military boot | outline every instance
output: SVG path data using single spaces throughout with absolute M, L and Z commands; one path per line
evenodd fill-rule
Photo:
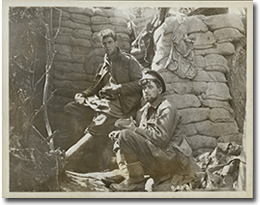
M 145 184 L 147 180 L 144 176 L 144 171 L 142 166 L 140 162 L 138 160 L 138 162 L 127 164 L 128 176 L 125 180 L 118 184 L 113 183 L 113 184 L 110 185 L 110 188 L 114 191 L 144 191 L 145 189 Z
M 128 172 L 126 162 L 124 157 L 120 149 L 116 152 L 116 158 L 117 164 L 119 169 L 116 169 L 110 172 L 106 172 L 102 178 L 101 180 L 108 188 L 112 183 L 116 183 L 117 184 L 121 182 L 128 177 Z

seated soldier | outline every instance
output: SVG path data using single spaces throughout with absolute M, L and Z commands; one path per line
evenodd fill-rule
M 146 181 L 144 174 L 148 174 L 153 178 L 155 187 L 166 181 L 168 181 L 172 179 L 174 175 L 188 175 L 193 176 L 200 167 L 191 158 L 192 151 L 186 140 L 186 136 L 181 131 L 181 117 L 174 106 L 167 101 L 161 94 L 166 91 L 165 83 L 161 75 L 155 71 L 150 70 L 145 72 L 142 79 L 140 81 L 142 88 L 144 103 L 141 109 L 137 112 L 135 122 L 133 120 L 125 119 L 116 122 L 117 126 L 123 129 L 116 134 L 111 136 L 115 136 L 116 140 L 115 146 L 118 143 L 120 151 L 123 156 L 126 163 L 126 171 L 128 174 L 126 178 L 115 183 L 110 184 L 110 188 L 115 191 L 140 191 L 144 190 Z
M 135 113 L 141 98 L 141 87 L 138 83 L 142 76 L 142 70 L 141 66 L 135 58 L 129 54 L 122 52 L 117 45 L 117 37 L 114 31 L 109 29 L 105 29 L 100 32 L 100 39 L 105 51 L 104 62 L 102 66 L 101 66 L 91 87 L 81 93 L 75 94 L 75 101 L 70 103 L 65 106 L 65 111 L 69 118 L 68 125 L 72 128 L 69 136 L 71 143 L 68 145 L 71 146 L 66 152 L 67 165 L 66 166 L 67 169 L 75 169 L 77 164 L 86 153 L 91 152 L 90 149 L 96 154 L 92 164 L 97 164 L 98 160 L 97 157 L 98 155 L 102 157 L 103 151 L 107 145 L 107 136 L 114 128 L 114 122 L 118 119 L 124 117 L 128 117 Z

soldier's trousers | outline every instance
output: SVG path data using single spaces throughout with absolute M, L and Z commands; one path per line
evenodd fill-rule
M 146 137 L 127 129 L 121 131 L 118 141 L 121 152 L 124 156 L 127 163 L 132 163 L 140 161 L 144 169 L 145 173 L 150 175 L 154 177 L 162 176 L 170 174 L 189 174 L 193 172 L 193 167 L 195 168 L 191 157 L 187 157 L 181 153 L 181 152 L 174 148 L 169 151 L 165 149 L 155 145 Z

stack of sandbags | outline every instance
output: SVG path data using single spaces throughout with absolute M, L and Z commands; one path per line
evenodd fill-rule
M 61 20 L 59 23 L 60 14 L 60 10 L 54 10 L 53 17 L 54 35 L 58 30 L 58 34 L 55 40 L 55 48 L 56 52 L 53 64 L 53 77 L 52 82 L 53 86 L 56 90 L 54 106 L 57 106 L 62 109 L 65 104 L 71 101 L 75 94 L 88 88 L 91 84 L 98 68 L 103 59 L 105 53 L 100 42 L 98 34 L 103 28 L 111 28 L 117 33 L 118 39 L 118 46 L 125 52 L 129 52 L 131 43 L 130 40 L 130 35 L 131 31 L 128 27 L 129 17 L 124 12 L 115 9 L 95 8 L 87 8 L 64 7 L 59 8 L 62 12 Z
M 166 96 L 175 105 L 182 115 L 183 123 L 183 132 L 186 134 L 195 154 L 199 154 L 212 149 L 216 146 L 218 141 L 228 142 L 233 141 L 240 143 L 242 138 L 235 120 L 233 110 L 229 103 L 232 98 L 228 86 L 226 76 L 230 68 L 226 58 L 235 52 L 235 43 L 243 38 L 243 25 L 240 16 L 231 14 L 219 15 L 206 17 L 202 16 L 194 16 L 181 19 L 174 17 L 168 17 L 162 26 L 156 30 L 154 37 L 156 43 L 156 49 L 152 69 L 157 70 L 162 74 L 165 80 L 167 88 Z M 184 67 L 181 71 L 190 72 L 194 68 L 195 75 L 187 75 L 187 77 L 182 76 L 175 70 L 171 70 L 165 67 L 167 61 L 172 52 L 172 44 L 176 42 L 176 38 L 182 39 L 184 43 L 178 48 L 191 48 L 186 46 L 192 42 L 190 59 L 190 67 Z M 175 33 L 178 29 L 179 33 Z

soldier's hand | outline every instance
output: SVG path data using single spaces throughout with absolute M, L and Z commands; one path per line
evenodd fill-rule
M 108 136 L 111 140 L 115 140 L 114 141 L 118 139 L 120 132 L 121 131 L 112 131 Z
M 85 99 L 85 98 L 82 93 L 77 93 L 74 98 L 77 103 L 82 104 L 84 103 Z
M 124 119 L 119 119 L 115 122 L 115 126 L 120 129 L 129 129 L 134 130 L 135 126 L 136 128 L 136 123 L 131 116 L 130 118 Z

